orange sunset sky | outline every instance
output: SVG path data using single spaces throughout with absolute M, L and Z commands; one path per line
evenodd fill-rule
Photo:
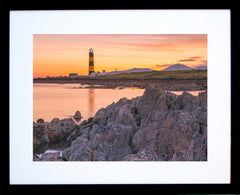
M 107 72 L 113 71 L 116 69 L 119 71 L 134 68 L 148 68 L 156 70 L 161 70 L 171 65 L 178 63 L 186 65 L 190 67 L 200 66 L 207 66 L 207 34 L 132 34 L 80 34 L 33 34 L 33 77 L 60 76 L 67 76 L 71 73 L 77 73 L 80 75 L 88 75 L 89 53 L 89 49 L 93 47 L 94 55 L 94 60 L 95 72 L 104 70 Z

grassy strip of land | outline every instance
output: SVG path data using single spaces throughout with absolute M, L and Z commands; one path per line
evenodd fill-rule
M 135 79 L 139 80 L 158 79 L 206 79 L 207 77 L 207 70 L 188 70 L 184 71 L 160 71 L 144 72 L 128 73 L 124 73 L 112 75 L 96 76 L 91 77 L 87 76 L 78 76 L 72 77 L 64 76 L 56 77 L 36 78 L 35 77 L 34 82 L 39 82 L 43 81 L 44 82 L 58 80 L 59 82 L 62 81 L 66 82 L 64 81 L 91 80 L 108 80 L 117 79 L 115 80 L 122 79 Z
M 207 70 L 189 70 L 187 71 L 159 71 L 147 72 L 129 73 L 125 73 L 113 75 L 95 76 L 81 76 L 69 77 L 65 76 L 55 77 L 37 78 L 32 81 L 35 83 L 58 83 L 62 84 L 73 83 L 78 83 L 82 85 L 88 85 L 92 88 L 109 88 L 114 89 L 118 87 L 132 87 L 145 88 L 151 84 L 158 84 L 160 88 L 168 90 L 207 90 Z
M 185 70 L 181 71 L 161 71 L 143 72 L 129 73 L 125 73 L 113 75 L 106 75 L 102 78 L 114 78 L 118 79 L 127 78 L 148 79 L 155 79 L 153 78 L 159 79 L 178 78 L 184 79 L 185 78 L 207 78 L 207 70 Z

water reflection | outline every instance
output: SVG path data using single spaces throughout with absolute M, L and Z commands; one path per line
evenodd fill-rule
M 92 116 L 94 113 L 94 106 L 95 108 L 94 101 L 94 89 L 92 88 L 88 90 L 88 103 L 89 113 L 90 111 L 89 115 Z
M 93 117 L 98 110 L 118 101 L 121 98 L 125 97 L 129 99 L 139 96 L 143 96 L 144 89 L 129 88 L 125 88 L 120 90 L 111 89 L 107 89 L 79 88 L 79 84 L 66 84 L 62 85 L 56 84 L 33 84 L 33 120 L 36 121 L 40 118 L 42 118 L 46 121 L 50 121 L 54 118 L 64 119 L 62 118 L 72 117 L 77 110 L 81 111 L 82 120 L 86 120 L 90 117 Z M 198 95 L 198 93 L 203 91 L 187 91 L 193 95 Z M 180 95 L 184 92 L 182 91 L 170 91 L 173 93 Z
M 40 118 L 50 122 L 53 118 L 57 118 L 61 119 L 71 117 L 74 115 L 77 110 L 81 113 L 82 117 L 83 117 L 81 121 L 86 120 L 90 117 L 93 117 L 98 110 L 118 101 L 121 98 L 125 97 L 129 99 L 139 96 L 143 96 L 144 89 L 132 90 L 134 89 L 120 89 L 122 90 L 107 89 L 79 88 L 79 84 L 66 84 L 62 85 L 56 84 L 49 84 L 33 83 L 33 120 L 36 121 Z
M 194 96 L 198 96 L 199 94 L 199 93 L 207 91 L 205 90 L 200 90 L 198 91 L 185 91 L 193 95 Z M 169 92 L 173 93 L 177 95 L 181 95 L 184 91 L 166 91 Z

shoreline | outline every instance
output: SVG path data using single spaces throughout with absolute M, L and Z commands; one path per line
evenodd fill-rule
M 148 86 L 153 85 L 158 85 L 161 89 L 166 90 L 181 91 L 207 90 L 207 78 L 160 78 L 162 79 L 157 78 L 153 78 L 149 79 L 149 78 L 144 79 L 142 78 L 138 79 L 134 78 L 135 79 L 127 78 L 123 79 L 117 78 L 119 79 L 105 78 L 106 79 L 100 78 L 70 78 L 72 79 L 67 78 L 63 79 L 55 78 L 40 78 L 36 79 L 33 79 L 33 83 L 47 83 L 52 84 L 50 83 L 63 84 L 75 84 L 88 85 L 88 86 L 83 88 L 85 88 L 108 89 L 117 89 L 115 88 L 121 89 L 129 87 L 134 87 L 142 89 L 146 89 Z M 82 88 L 82 87 L 79 86 L 79 88 Z
M 48 120 L 44 118 L 40 117 L 35 120 L 33 120 L 33 122 L 37 123 L 37 120 L 42 119 L 44 119 L 45 122 L 50 122 L 55 118 L 59 118 L 61 120 L 71 118 L 74 122 L 76 125 L 80 125 L 80 123 L 84 120 L 88 120 L 90 118 L 94 117 L 94 115 L 84 119 L 80 121 L 78 121 L 74 119 L 74 115 L 68 115 L 70 116 L 61 118 L 57 116 L 53 117 L 52 118 Z M 203 93 L 208 91 L 206 90 L 186 90 L 185 92 L 189 93 L 194 96 L 198 96 L 200 94 L 198 93 Z M 163 92 L 168 92 L 172 93 L 176 95 L 180 95 L 185 91 L 180 91 L 166 90 Z M 87 88 L 82 87 L 78 87 L 80 88 L 73 87 L 73 89 L 92 89 L 89 87 L 85 87 Z M 104 89 L 106 88 L 96 87 L 98 88 L 93 88 L 96 89 Z M 120 88 L 116 90 L 121 90 L 125 88 L 124 86 L 123 88 Z M 142 95 L 141 96 L 133 97 L 135 98 L 144 96 Z M 116 100 L 119 101 L 121 99 L 120 97 L 120 99 Z M 127 97 L 123 97 L 121 98 L 126 98 Z

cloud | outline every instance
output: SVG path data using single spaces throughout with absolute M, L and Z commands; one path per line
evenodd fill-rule
M 163 65 L 156 64 L 155 67 L 160 68 L 164 68 L 172 65 L 174 64 L 161 64 Z
M 207 60 L 201 60 L 202 65 L 207 66 L 208 62 Z
M 194 57 L 190 57 L 187 59 L 178 60 L 178 62 L 182 62 L 195 61 L 200 58 L 203 58 L 199 56 L 192 56 Z
M 198 59 L 203 57 L 200 56 L 194 56 L 189 58 L 193 59 Z
M 207 66 L 208 62 L 207 64 L 207 60 L 201 60 L 201 63 L 194 66 L 193 67 L 195 68 L 201 66 Z
M 197 61 L 193 59 L 184 59 L 182 60 L 178 60 L 178 62 L 182 62 L 191 61 Z

